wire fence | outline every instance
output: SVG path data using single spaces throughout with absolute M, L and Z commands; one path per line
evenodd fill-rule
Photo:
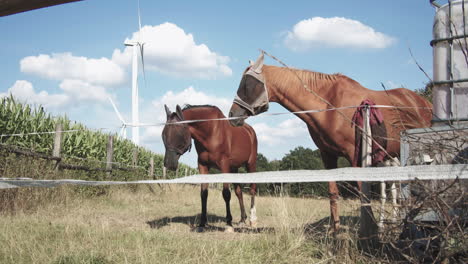
M 185 124 L 201 122 L 218 121 L 226 121 L 239 119 L 243 119 L 245 117 L 223 117 L 225 118 L 204 119 L 186 120 L 168 123 L 164 122 L 153 123 L 125 124 L 126 127 L 146 127 L 161 126 L 170 125 Z M 295 114 L 314 113 L 321 113 L 331 111 L 338 111 L 348 109 L 356 109 L 360 107 L 364 107 L 364 105 L 356 105 L 355 106 L 333 107 L 334 108 L 306 110 L 291 112 L 263 113 L 261 115 L 249 117 L 254 118 L 262 116 L 275 116 Z M 55 133 L 73 133 L 86 131 L 91 129 L 72 129 L 70 130 L 66 130 L 38 132 L 26 132 L 10 134 L 0 134 L 0 138 L 7 137 L 22 137 L 32 135 L 57 134 Z M 382 108 L 405 109 L 423 109 L 432 110 L 431 108 L 425 107 L 413 107 L 401 106 L 381 105 L 377 105 L 369 106 L 365 105 L 370 108 Z M 96 131 L 109 130 L 120 128 L 121 127 L 106 127 L 95 129 Z

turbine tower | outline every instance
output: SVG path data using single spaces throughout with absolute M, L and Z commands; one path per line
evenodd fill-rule
M 138 15 L 139 29 L 137 41 L 132 41 L 126 40 L 124 43 L 125 46 L 131 46 L 133 50 L 132 55 L 132 125 L 132 140 L 134 144 L 139 145 L 139 109 L 138 74 L 138 50 L 140 51 L 142 63 L 143 71 L 144 74 L 143 48 L 144 43 L 141 40 L 141 30 L 140 7 L 138 0 Z

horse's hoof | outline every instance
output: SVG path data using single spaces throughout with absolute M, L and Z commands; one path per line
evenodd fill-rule
M 255 228 L 257 227 L 257 221 L 250 221 L 250 227 Z
M 234 228 L 231 226 L 226 226 L 225 230 L 224 231 L 224 232 L 229 233 L 234 233 Z
M 199 226 L 196 228 L 196 232 L 200 233 L 204 232 L 204 227 L 203 226 Z
M 240 227 L 242 227 L 246 226 L 246 222 L 244 221 L 240 221 L 237 225 Z

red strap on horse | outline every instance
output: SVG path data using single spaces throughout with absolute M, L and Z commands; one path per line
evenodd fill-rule
M 356 125 L 361 128 L 363 128 L 364 116 L 365 112 L 364 111 L 367 107 L 376 105 L 375 103 L 369 99 L 364 99 L 356 110 L 353 116 L 352 121 L 353 121 L 352 126 Z M 383 123 L 383 115 L 378 108 L 370 107 L 370 121 L 369 121 L 371 128 Z M 385 157 L 385 153 L 377 146 L 373 140 L 372 145 L 372 165 L 376 164 L 383 161 Z M 352 164 L 353 167 L 359 167 L 360 156 L 361 148 L 361 139 L 355 141 L 355 152 Z

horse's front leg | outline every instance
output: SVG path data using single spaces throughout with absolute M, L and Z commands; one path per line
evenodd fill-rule
M 223 188 L 222 195 L 224 199 L 226 206 L 226 221 L 228 226 L 232 226 L 232 217 L 230 207 L 231 192 L 229 186 L 231 185 L 228 183 L 223 183 Z
M 222 195 L 224 199 L 226 207 L 226 222 L 228 226 L 232 226 L 232 217 L 230 207 L 231 193 L 230 188 L 230 184 L 228 183 L 223 183 L 223 188 Z M 230 171 L 229 163 L 228 162 L 224 162 L 222 161 L 219 167 L 220 167 L 222 173 L 229 173 Z
M 252 227 L 256 227 L 257 225 L 257 220 L 255 202 L 255 196 L 257 192 L 257 185 L 254 183 L 253 182 L 250 186 L 251 201 L 250 216 L 250 226 Z
M 329 188 L 330 210 L 332 224 L 331 222 L 331 231 L 336 232 L 340 227 L 340 222 L 338 210 L 338 204 L 339 192 L 337 184 L 334 180 L 328 183 Z M 326 169 L 333 169 L 337 168 L 337 162 L 338 156 L 334 155 L 321 151 L 322 160 Z
M 250 184 L 251 206 L 250 209 L 250 226 L 252 227 L 256 227 L 257 225 L 257 220 L 255 202 L 255 198 L 257 191 L 257 185 L 254 183 Z M 247 170 L 249 173 L 256 172 L 256 160 L 255 158 L 254 162 L 250 162 L 247 166 Z

